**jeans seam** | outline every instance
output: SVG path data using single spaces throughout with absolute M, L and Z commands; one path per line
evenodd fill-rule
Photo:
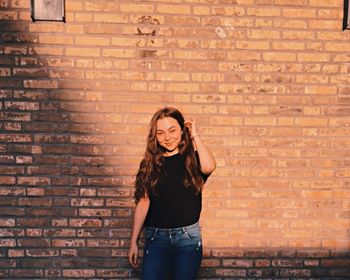
M 156 235 L 158 231 L 158 229 L 155 229 L 152 234 L 151 238 L 150 239 L 152 242 L 156 237 Z

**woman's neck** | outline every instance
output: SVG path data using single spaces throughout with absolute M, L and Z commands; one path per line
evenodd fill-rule
M 169 157 L 174 155 L 178 153 L 179 153 L 178 147 L 177 149 L 176 149 L 172 151 L 167 151 L 163 154 L 165 158 L 166 157 Z

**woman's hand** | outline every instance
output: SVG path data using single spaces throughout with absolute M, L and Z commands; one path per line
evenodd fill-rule
M 131 235 L 129 254 L 128 255 L 130 264 L 135 268 L 138 266 L 138 250 L 137 241 L 143 225 L 149 208 L 150 202 L 148 195 L 146 193 L 145 197 L 140 199 L 137 204 L 135 210 L 134 216 L 133 229 Z
M 193 138 L 197 135 L 198 135 L 197 127 L 196 122 L 196 120 L 192 118 L 188 118 L 190 119 L 186 119 L 184 123 L 185 127 L 186 127 L 190 130 L 189 131 L 191 138 Z
M 129 253 L 128 255 L 130 264 L 135 268 L 138 266 L 138 247 L 136 243 L 130 245 Z

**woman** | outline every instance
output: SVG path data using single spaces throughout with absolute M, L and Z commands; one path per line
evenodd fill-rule
M 151 120 L 147 146 L 144 158 L 141 162 L 136 178 L 135 191 L 136 206 L 129 254 L 129 260 L 133 268 L 137 266 L 138 249 L 137 241 L 144 223 L 146 227 L 146 240 L 143 257 L 142 280 L 164 280 L 168 279 L 179 280 L 190 280 L 195 279 L 202 259 L 202 248 L 200 227 L 198 223 L 201 210 L 201 191 L 206 180 L 216 167 L 215 161 L 211 153 L 205 146 L 198 133 L 195 120 L 191 119 L 185 121 L 181 113 L 175 108 L 167 107 L 156 112 Z

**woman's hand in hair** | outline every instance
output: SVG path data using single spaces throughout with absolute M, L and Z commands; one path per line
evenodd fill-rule
M 193 138 L 198 135 L 197 127 L 196 122 L 196 120 L 192 118 L 188 118 L 190 119 L 186 119 L 184 123 L 185 127 L 186 127 L 190 130 L 189 131 L 191 138 Z

